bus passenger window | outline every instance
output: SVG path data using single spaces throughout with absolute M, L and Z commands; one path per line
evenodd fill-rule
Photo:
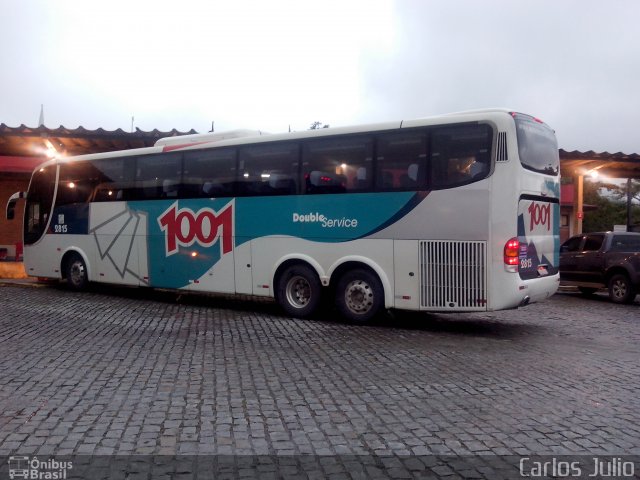
M 380 135 L 377 140 L 376 190 L 381 191 L 425 189 L 425 169 L 427 139 L 426 132 L 421 131 L 414 132 Z
M 299 148 L 297 143 L 267 143 L 240 148 L 238 180 L 239 195 L 292 195 L 298 193 L 298 182 Z
M 490 173 L 490 157 L 492 138 L 492 128 L 487 125 L 459 125 L 461 126 L 443 127 L 433 130 L 431 141 L 430 170 L 433 188 L 445 188 L 470 183 L 485 178 Z
M 125 196 L 132 191 L 133 183 L 133 169 L 135 162 L 135 157 L 127 157 L 125 158 L 117 158 L 96 160 L 91 162 L 92 169 L 95 170 L 96 182 L 95 191 L 93 201 L 97 202 L 118 201 L 125 200 Z
M 142 200 L 166 198 L 170 198 L 169 194 L 174 197 L 178 196 L 177 191 L 181 183 L 182 169 L 182 156 L 178 153 L 151 155 L 138 157 L 135 181 L 136 191 L 136 198 Z
M 305 193 L 316 194 L 370 191 L 373 184 L 372 180 L 373 176 L 372 156 L 373 144 L 370 137 L 359 136 L 351 137 L 316 140 L 305 143 L 303 149 L 303 163 L 302 167 L 305 184 Z
M 82 161 L 77 162 L 61 164 L 58 188 L 56 199 L 56 205 L 59 206 L 77 203 L 84 203 L 88 202 L 96 185 L 99 181 L 99 175 L 90 162 Z
M 207 198 L 228 197 L 233 195 L 236 178 L 236 150 L 232 148 L 213 149 L 189 151 L 184 153 L 184 165 L 181 197 L 194 198 L 202 197 Z

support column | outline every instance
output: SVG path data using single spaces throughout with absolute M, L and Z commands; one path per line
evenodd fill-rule
M 631 194 L 631 178 L 627 178 L 627 232 L 629 232 L 633 231 L 633 227 L 631 224 L 631 199 L 632 201 L 633 197 Z
M 574 194 L 573 205 L 574 209 L 573 216 L 573 228 L 571 234 L 572 235 L 582 234 L 582 227 L 584 211 L 583 210 L 583 192 L 584 176 L 579 174 L 574 177 Z

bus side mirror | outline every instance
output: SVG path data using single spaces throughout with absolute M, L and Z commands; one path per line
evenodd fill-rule
M 9 198 L 6 209 L 6 216 L 7 220 L 13 220 L 15 217 L 15 208 L 18 200 L 26 197 L 26 192 L 16 192 Z

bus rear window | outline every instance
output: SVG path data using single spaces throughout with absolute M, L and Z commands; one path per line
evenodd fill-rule
M 559 171 L 559 155 L 557 141 L 553 130 L 543 123 L 529 116 L 521 114 L 514 114 L 517 133 L 518 150 L 521 163 L 526 168 L 533 171 L 550 175 L 558 175 Z

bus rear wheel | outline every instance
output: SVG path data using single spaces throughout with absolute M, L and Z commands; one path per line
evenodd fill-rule
M 353 323 L 362 324 L 369 322 L 379 313 L 384 303 L 384 291 L 381 283 L 377 275 L 365 269 L 356 269 L 346 272 L 339 280 L 336 287 L 336 295 L 335 302 L 340 313 L 344 318 Z
M 281 307 L 290 315 L 294 317 L 303 318 L 311 316 L 316 310 L 319 304 L 321 295 L 321 285 L 317 274 L 311 267 L 300 264 L 288 266 L 278 277 L 276 287 L 276 298 Z
M 78 291 L 83 290 L 87 287 L 88 281 L 88 277 L 86 265 L 81 256 L 77 254 L 72 254 L 67 260 L 65 264 L 65 277 L 70 288 Z

